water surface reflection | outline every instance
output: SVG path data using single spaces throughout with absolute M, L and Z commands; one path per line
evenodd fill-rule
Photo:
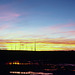
M 53 73 L 49 73 L 39 72 L 31 72 L 33 71 L 26 72 L 14 71 L 10 71 L 11 74 L 25 74 L 36 75 L 53 75 Z

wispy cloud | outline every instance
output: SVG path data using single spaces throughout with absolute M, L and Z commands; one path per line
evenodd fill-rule
M 51 34 L 59 34 L 66 35 L 63 37 L 67 37 L 67 38 L 75 36 L 75 31 L 64 31 L 66 32 L 62 31 L 64 32 L 55 32 Z
M 2 10 L 10 8 L 11 5 L 9 4 L 2 4 L 4 5 L 0 5 L 0 10 Z
M 73 40 L 65 38 L 57 38 L 53 39 L 47 38 L 45 38 L 40 41 L 37 42 L 45 43 L 56 44 L 75 44 L 75 40 Z
M 45 26 L 45 27 L 41 27 L 39 30 L 39 31 L 41 34 L 45 35 L 45 37 L 48 37 L 48 38 L 57 38 L 57 37 L 70 37 L 72 35 L 73 36 L 75 35 L 75 31 L 73 30 L 71 28 L 74 28 L 75 27 L 75 23 L 72 24 L 71 22 L 70 24 L 63 24 L 64 25 L 60 24 L 61 25 Z M 70 28 L 70 27 L 72 27 Z
M 9 24 L 4 24 L 0 26 L 0 31 L 7 29 L 12 26 Z
M 64 33 L 75 34 L 75 31 L 68 31 L 64 32 L 57 32 L 60 33 Z
M 0 21 L 9 21 L 14 19 L 20 16 L 21 15 L 16 13 L 10 12 L 6 12 L 8 13 L 0 13 Z
M 0 5 L 0 21 L 9 21 L 14 19 L 20 16 L 20 14 L 15 12 L 14 10 L 13 12 L 12 6 L 13 8 L 12 4 L 2 4 L 4 5 Z
M 55 32 L 53 31 L 57 32 L 60 31 L 64 28 L 70 27 L 74 27 L 75 25 L 75 24 L 64 24 L 62 25 L 61 23 L 60 25 L 48 26 L 40 28 L 41 32 L 42 30 L 45 31 L 50 31 Z

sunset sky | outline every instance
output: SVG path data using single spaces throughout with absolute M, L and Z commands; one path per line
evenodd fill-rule
M 29 50 L 34 51 L 36 45 L 36 51 L 52 51 L 59 50 L 57 51 L 66 50 L 75 50 L 75 0 L 0 0 L 0 49 L 5 50 L 3 49 L 10 50 Z

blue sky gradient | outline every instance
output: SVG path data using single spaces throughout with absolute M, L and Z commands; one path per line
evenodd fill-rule
M 74 34 L 75 32 L 75 1 L 73 0 L 0 0 L 0 22 L 1 32 L 3 34 L 0 34 L 1 37 L 12 34 L 16 33 L 14 34 L 16 34 L 20 32 L 21 32 L 21 34 L 17 36 L 17 38 L 21 38 L 19 37 L 29 35 L 31 36 L 32 34 L 32 36 L 36 35 L 40 36 L 38 35 L 47 35 L 47 38 L 50 38 L 51 35 L 51 38 L 65 37 L 70 38 L 66 36 L 70 36 L 68 35 L 73 33 L 68 33 L 67 35 L 67 32 L 73 31 Z M 14 37 L 15 39 L 16 37 L 15 35 L 11 36 L 6 39 L 11 39 Z M 61 32 L 66 32 L 66 34 L 65 34 Z M 74 35 L 72 35 L 73 37 L 74 39 Z M 53 36 L 55 35 L 56 37 Z M 3 38 L 5 39 L 7 38 L 5 38 Z

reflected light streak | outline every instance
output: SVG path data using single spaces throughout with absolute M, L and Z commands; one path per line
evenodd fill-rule
M 53 75 L 53 73 L 49 73 L 37 72 L 30 72 L 32 71 L 26 72 L 22 72 L 14 71 L 10 71 L 11 74 L 25 74 L 36 75 L 40 74 L 41 75 Z
M 37 63 L 19 63 L 19 61 L 15 62 L 9 62 L 5 64 L 7 65 L 40 65 Z

